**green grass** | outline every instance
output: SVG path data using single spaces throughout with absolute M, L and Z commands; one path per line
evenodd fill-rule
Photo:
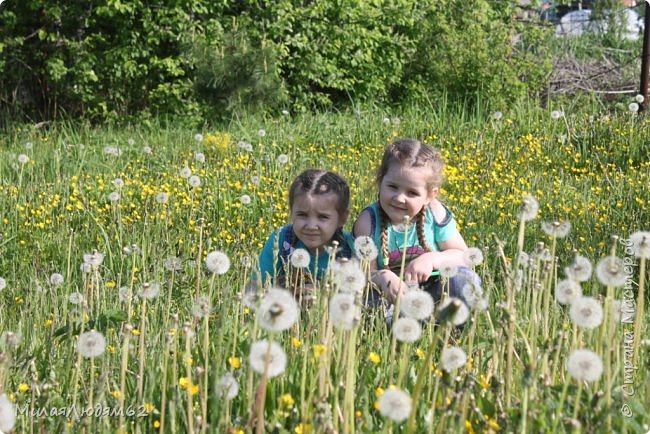
M 165 390 L 165 432 L 201 429 L 195 417 L 207 413 L 210 432 L 245 431 L 261 378 L 248 367 L 250 344 L 269 335 L 257 328 L 254 311 L 241 305 L 241 296 L 257 254 L 271 231 L 287 222 L 286 190 L 296 173 L 310 166 L 336 170 L 348 180 L 353 194 L 351 219 L 376 198 L 375 172 L 383 147 L 395 137 L 417 137 L 443 150 L 448 166 L 443 201 L 453 210 L 468 244 L 483 249 L 486 261 L 476 268 L 491 303 L 487 312 L 478 312 L 455 341 L 468 355 L 470 363 L 450 375 L 440 370 L 439 357 L 449 329 L 427 327 L 418 343 L 400 346 L 392 355 L 382 313 L 365 313 L 364 326 L 350 333 L 330 332 L 326 320 L 327 293 L 322 289 L 315 305 L 292 330 L 272 336 L 288 353 L 287 371 L 268 382 L 264 407 L 267 432 L 322 432 L 329 425 L 342 432 L 407 431 L 406 424 L 388 423 L 375 408 L 376 397 L 405 373 L 399 387 L 413 395 L 419 378 L 422 392 L 416 406 L 417 432 L 504 431 L 550 431 L 558 414 L 557 431 L 599 432 L 610 427 L 619 432 L 639 432 L 650 423 L 646 415 L 648 346 L 643 346 L 630 381 L 635 393 L 626 396 L 623 343 L 631 325 L 603 326 L 576 334 L 566 307 L 553 302 L 553 290 L 576 251 L 596 263 L 616 246 L 619 257 L 626 256 L 621 241 L 650 223 L 649 163 L 650 124 L 645 118 L 625 111 L 590 112 L 571 107 L 531 108 L 525 105 L 504 109 L 501 120 L 434 104 L 400 113 L 365 111 L 257 118 L 244 116 L 202 132 L 161 126 L 91 127 L 55 124 L 44 130 L 18 125 L 0 135 L 0 275 L 8 284 L 0 293 L 0 333 L 14 332 L 18 342 L 9 335 L 0 339 L 0 394 L 7 394 L 20 410 L 34 409 L 33 416 L 19 415 L 14 430 L 116 432 L 155 432 L 160 421 Z M 534 260 L 524 272 L 519 292 L 510 284 L 517 250 L 519 205 L 524 194 L 534 195 L 540 203 L 539 216 L 525 225 L 523 250 L 532 256 L 543 247 L 553 248 L 555 261 Z M 595 350 L 608 362 L 610 378 L 580 386 L 568 376 L 565 365 L 569 353 L 578 346 Z M 92 402 L 114 410 L 123 402 L 144 416 L 71 418 L 39 414 L 37 410 L 87 405 Z M 93 328 L 105 334 L 108 351 L 92 362 L 77 355 L 75 334 Z M 149 301 L 120 302 L 117 289 L 125 286 L 137 295 L 145 282 L 160 282 L 161 294 Z M 584 293 L 607 303 L 625 296 L 623 288 L 609 290 L 594 277 L 582 284 Z M 225 275 L 210 275 L 202 262 L 206 253 L 222 249 L 233 263 Z M 240 383 L 239 395 L 230 402 L 219 397 L 215 382 L 230 371 Z M 570 235 L 555 241 L 540 230 L 542 220 L 572 222 Z M 209 320 L 192 318 L 192 306 L 197 294 L 212 294 Z M 84 254 L 97 250 L 106 256 L 99 270 L 84 275 L 79 268 Z M 201 179 L 201 187 L 193 188 L 178 173 L 186 165 Z M 171 274 L 163 264 L 170 255 L 181 259 L 183 268 Z M 67 300 L 74 291 L 86 295 L 87 305 L 74 305 Z M 635 298 L 640 277 L 637 258 L 631 280 Z M 53 272 L 64 274 L 64 284 L 53 287 L 48 278 Z M 120 157 L 103 153 L 105 146 L 119 147 Z M 609 341 L 618 343 L 610 358 L 603 349 Z M 252 144 L 252 153 L 238 148 L 239 140 Z M 564 116 L 552 121 L 550 110 L 564 110 Z M 170 196 L 163 205 L 155 199 L 161 191 Z M 107 195 L 119 191 L 120 200 L 112 203 Z M 424 365 L 428 349 L 434 369 Z M 29 156 L 27 164 L 18 163 L 18 154 Z M 242 194 L 251 197 L 250 205 L 241 204 Z M 205 163 L 195 160 L 196 152 L 204 153 Z M 640 336 L 647 336 L 647 313 Z M 286 165 L 277 160 L 280 154 L 289 156 Z M 125 186 L 116 188 L 114 179 L 121 178 Z M 136 333 L 123 333 L 128 322 Z M 194 384 L 199 388 L 187 403 Z M 624 405 L 633 416 L 622 415 Z M 430 409 L 433 422 L 425 424 Z

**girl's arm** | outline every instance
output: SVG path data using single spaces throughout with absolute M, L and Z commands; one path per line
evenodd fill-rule
M 390 302 L 394 302 L 399 292 L 404 293 L 406 286 L 392 270 L 377 270 L 377 261 L 373 260 L 370 264 L 371 278 L 372 282 L 377 285 Z M 360 214 L 355 223 L 353 229 L 353 233 L 354 237 L 364 236 L 368 236 L 372 238 L 371 229 L 372 222 L 371 221 L 370 211 L 366 210 Z M 380 249 L 380 245 L 376 247 Z M 378 254 L 382 254 L 381 250 Z

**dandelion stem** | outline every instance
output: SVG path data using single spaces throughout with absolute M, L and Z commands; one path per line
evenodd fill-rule
M 188 329 L 186 332 L 185 348 L 185 352 L 184 361 L 186 366 L 187 384 L 186 392 L 187 398 L 187 421 L 188 433 L 192 434 L 194 431 L 193 424 L 194 420 L 193 411 L 193 404 L 192 391 L 193 387 L 191 355 L 191 333 Z
M 633 350 L 633 356 L 632 365 L 637 366 L 639 355 L 639 347 L 641 339 L 641 334 L 644 330 L 644 326 L 643 322 L 644 318 L 645 289 L 646 267 L 646 256 L 641 254 L 640 265 L 640 271 L 638 292 L 637 296 L 636 315 L 634 325 Z
M 142 296 L 141 313 L 139 343 L 139 366 L 137 386 L 137 398 L 138 402 L 142 402 L 143 395 L 144 379 L 144 358 L 145 350 L 144 346 L 145 344 L 144 340 L 145 336 L 146 304 L 146 298 Z
M 165 425 L 165 421 L 167 406 L 167 391 L 168 383 L 167 378 L 169 355 L 169 348 L 166 346 L 169 344 L 170 338 L 169 332 L 167 332 L 167 337 L 165 340 L 163 354 L 162 378 L 161 389 L 161 405 L 160 426 L 159 432 L 164 432 Z
M 125 432 L 124 423 L 124 408 L 125 392 L 126 372 L 128 367 L 129 349 L 129 341 L 131 334 L 131 327 L 128 323 L 123 327 L 124 337 L 122 347 L 122 353 L 120 371 L 120 393 L 118 402 L 118 406 L 120 410 L 119 427 L 120 432 Z M 164 419 L 164 406 L 162 407 L 163 417 L 161 417 L 161 433 L 164 427 L 163 423 Z M 164 394 L 164 387 L 163 392 Z

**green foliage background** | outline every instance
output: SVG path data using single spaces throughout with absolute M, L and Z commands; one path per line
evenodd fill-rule
M 474 104 L 481 99 L 495 107 L 541 90 L 551 67 L 548 53 L 536 48 L 548 33 L 542 27 L 524 26 L 514 19 L 518 11 L 514 1 L 460 0 L 437 2 L 414 0 L 315 0 L 307 2 L 299 0 L 156 0 L 150 1 L 92 0 L 73 2 L 58 0 L 7 0 L 0 10 L 0 106 L 5 115 L 39 120 L 63 117 L 82 117 L 95 120 L 137 115 L 139 119 L 155 115 L 181 115 L 190 122 L 227 116 L 237 109 L 290 109 L 295 111 L 363 104 L 435 103 L 442 98 Z

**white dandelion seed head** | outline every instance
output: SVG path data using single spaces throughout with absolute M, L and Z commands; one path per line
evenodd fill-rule
M 142 150 L 145 155 L 149 155 L 152 154 L 153 151 L 151 147 L 149 146 L 144 146 L 142 149 Z
M 11 432 L 14 427 L 16 419 L 16 410 L 11 400 L 7 396 L 5 393 L 0 396 L 0 431 L 7 433 Z
M 629 239 L 634 256 L 641 258 L 641 257 L 650 258 L 650 231 L 638 231 L 631 234 Z
M 446 347 L 441 351 L 440 360 L 440 365 L 442 369 L 448 372 L 451 372 L 464 366 L 467 362 L 467 357 L 465 352 L 460 348 L 456 346 Z
M 406 392 L 396 389 L 387 389 L 378 399 L 378 403 L 379 411 L 381 415 L 398 423 L 405 421 L 410 416 L 412 409 L 412 399 Z
M 156 202 L 160 204 L 166 204 L 169 199 L 169 198 L 168 194 L 164 192 L 159 192 L 161 193 L 156 194 L 155 199 Z
M 465 263 L 468 267 L 474 267 L 481 264 L 484 260 L 483 252 L 478 248 L 474 247 L 470 247 L 463 252 L 463 259 Z
M 566 279 L 557 282 L 555 289 L 555 296 L 558 303 L 565 305 L 570 305 L 574 301 L 582 296 L 582 288 L 578 282 L 571 279 Z
M 258 315 L 258 319 L 259 325 L 262 329 L 273 332 L 277 332 L 289 329 L 298 320 L 299 314 L 299 307 L 292 293 L 284 289 L 276 288 L 271 288 L 262 298 L 259 306 Z
M 239 391 L 239 384 L 233 375 L 229 372 L 220 377 L 217 382 L 216 386 L 219 396 L 227 400 L 232 400 L 238 395 Z
M 259 129 L 257 133 L 259 137 L 265 137 L 266 135 L 266 130 L 264 129 Z
M 378 250 L 372 238 L 368 236 L 360 236 L 355 239 L 354 243 L 356 254 L 361 260 L 371 261 L 377 258 L 378 254 Z
M 196 152 L 194 156 L 195 161 L 199 162 L 200 163 L 205 163 L 206 159 L 205 154 L 200 152 Z
M 626 268 L 623 259 L 615 256 L 608 256 L 601 259 L 596 266 L 596 275 L 598 279 L 603 285 L 617 287 L 624 286 L 629 277 L 628 270 L 629 272 L 629 267 Z
M 382 119 L 382 123 L 387 126 L 390 125 L 391 120 L 389 119 L 391 118 L 386 117 Z
M 112 180 L 112 184 L 113 184 L 115 188 L 120 189 L 124 187 L 125 185 L 125 183 L 123 179 L 118 177 Z
M 179 176 L 182 178 L 186 179 L 192 176 L 192 172 L 190 168 L 188 166 L 184 166 L 179 172 Z
M 98 268 L 102 263 L 104 259 L 104 254 L 103 254 L 99 252 L 95 252 L 91 253 L 88 253 L 83 255 L 83 262 L 90 265 L 93 269 Z
M 159 283 L 153 282 L 146 282 L 142 284 L 142 287 L 139 294 L 143 299 L 151 300 L 158 296 L 160 292 L 161 287 Z
M 210 301 L 208 296 L 203 295 L 198 297 L 194 302 L 192 308 L 192 315 L 196 318 L 202 318 L 209 315 L 211 311 L 211 306 Z
M 330 299 L 329 308 L 330 319 L 333 325 L 336 329 L 347 330 L 351 330 L 356 323 L 357 309 L 355 302 L 355 296 L 350 293 L 337 293 Z
M 444 263 L 443 262 L 438 269 L 439 272 L 441 277 L 449 279 L 457 275 L 458 273 L 458 267 L 454 265 Z
M 193 175 L 189 177 L 188 182 L 191 187 L 195 188 L 200 186 L 201 185 L 201 181 L 198 175 Z
M 471 309 L 478 311 L 483 311 L 487 309 L 489 305 L 487 295 L 485 295 L 481 287 L 476 285 L 472 283 L 466 283 L 462 289 L 462 294 L 466 302 Z
M 225 274 L 229 270 L 230 266 L 230 260 L 226 253 L 219 251 L 213 251 L 207 254 L 205 262 L 206 266 L 210 272 L 218 274 Z
M 33 143 L 28 141 L 24 145 L 25 149 L 29 150 L 33 149 Z
M 239 200 L 242 205 L 249 205 L 251 202 L 251 197 L 248 195 L 244 195 L 240 196 Z
M 25 164 L 29 162 L 29 158 L 28 156 L 24 154 L 19 154 L 21 155 L 18 155 L 17 159 L 19 163 L 24 165 Z
M 239 149 L 246 152 L 252 152 L 253 150 L 253 145 L 245 141 L 240 141 L 237 143 L 238 149 Z
M 563 222 L 555 221 L 551 222 L 543 221 L 541 224 L 542 231 L 547 235 L 553 238 L 565 238 L 569 234 L 571 227 L 571 223 L 568 221 L 561 221 Z
M 91 272 L 92 270 L 92 268 L 90 264 L 85 262 L 82 262 L 80 266 L 80 270 L 83 274 L 87 274 Z
M 635 97 L 635 101 L 640 104 L 644 102 L 644 96 L 641 94 L 637 94 Z
M 366 285 L 366 276 L 362 269 L 357 258 L 342 262 L 338 261 L 332 264 L 331 268 L 333 279 L 333 283 L 339 287 L 342 292 L 353 293 L 361 293 Z
M 289 111 L 285 110 L 282 110 L 281 113 L 283 116 L 288 116 L 290 115 Z
M 119 148 L 111 146 L 107 146 L 103 148 L 103 153 L 106 155 L 117 157 L 121 155 L 121 151 Z
M 1 277 L 0 278 L 0 291 L 1 291 L 7 287 L 7 283 L 5 279 Z
M 498 121 L 502 119 L 503 115 L 504 114 L 500 111 L 495 111 L 491 116 L 493 120 Z
M 403 342 L 411 343 L 416 341 L 421 337 L 422 329 L 419 321 L 413 318 L 406 317 L 402 317 L 395 320 L 392 328 L 393 334 L 398 341 Z
M 557 120 L 559 119 L 564 115 L 562 111 L 558 110 L 553 110 L 550 115 L 552 120 Z
M 120 195 L 118 192 L 114 191 L 108 195 L 108 200 L 111 202 L 118 202 L 120 199 Z
M 133 146 L 135 144 L 135 140 L 133 138 L 129 138 L 127 141 L 127 143 L 131 146 Z
M 599 355 L 590 350 L 584 349 L 579 349 L 571 353 L 567 361 L 567 369 L 572 378 L 581 381 L 593 382 L 598 380 L 601 376 L 603 371 L 603 363 Z
M 85 300 L 84 295 L 79 292 L 73 292 L 69 294 L 68 299 L 69 303 L 76 305 L 82 304 Z
M 7 345 L 15 348 L 18 347 L 22 340 L 22 334 L 19 332 L 5 331 L 1 336 L 0 342 L 2 342 Z
M 132 291 L 129 287 L 125 286 L 123 286 L 118 289 L 118 297 L 120 301 L 120 302 L 127 303 L 132 300 L 133 294 L 132 295 Z
M 280 345 L 275 342 L 271 342 L 269 347 L 269 342 L 266 340 L 260 340 L 252 344 L 250 349 L 249 362 L 252 369 L 259 374 L 263 374 L 266 366 L 268 377 L 271 378 L 275 377 L 283 373 L 286 368 L 287 362 L 286 354 Z
M 106 341 L 103 335 L 97 331 L 91 330 L 83 333 L 79 336 L 76 347 L 81 356 L 87 358 L 92 358 L 100 356 L 104 353 L 106 346 Z
M 589 329 L 593 329 L 597 327 L 602 323 L 603 317 L 603 310 L 599 301 L 592 297 L 584 297 L 584 296 L 576 299 L 572 302 L 569 313 L 572 320 L 578 327 Z
M 527 253 L 522 251 L 523 252 L 520 252 L 517 258 L 517 264 L 523 268 L 525 269 L 529 266 L 530 262 L 530 258 L 528 254 Z
M 424 320 L 430 317 L 433 312 L 434 306 L 434 301 L 430 294 L 425 291 L 416 290 L 409 291 L 402 297 L 400 307 L 401 312 L 408 317 L 418 320 Z
M 639 104 L 635 102 L 631 102 L 628 106 L 628 110 L 633 113 L 637 113 L 639 110 Z
M 194 136 L 194 140 L 198 142 L 202 142 L 204 138 L 204 136 L 200 133 L 196 133 Z
M 175 256 L 168 256 L 164 261 L 163 265 L 166 270 L 171 272 L 180 271 L 182 268 L 182 260 L 179 258 Z
M 291 265 L 296 268 L 305 268 L 309 267 L 310 262 L 311 258 L 309 252 L 305 249 L 301 248 L 297 248 L 291 253 L 290 258 Z
M 568 265 L 565 269 L 565 273 L 567 277 L 578 282 L 584 282 L 590 279 L 592 274 L 593 268 L 591 261 L 587 258 L 583 256 L 579 255 L 575 255 L 572 263 Z
M 525 221 L 529 221 L 533 219 L 537 216 L 539 209 L 539 204 L 537 200 L 531 195 L 525 195 L 522 199 L 519 209 L 518 216 L 519 219 Z
M 64 277 L 62 274 L 58 273 L 52 273 L 49 280 L 51 285 L 53 286 L 57 286 L 61 285 L 64 281 Z
M 396 126 L 398 126 L 402 123 L 401 122 L 400 118 L 396 117 L 395 117 L 391 119 L 391 123 Z
M 277 158 L 277 162 L 282 165 L 286 164 L 289 160 L 289 159 L 288 155 L 284 154 L 280 154 Z
M 250 182 L 254 185 L 259 185 L 260 183 L 260 177 L 256 175 L 254 175 L 253 177 L 252 175 Z
M 438 310 L 439 312 L 442 311 L 453 302 L 458 304 L 458 308 L 450 320 L 456 326 L 464 324 L 468 320 L 470 312 L 468 307 L 463 301 L 458 298 L 454 297 L 448 297 L 439 305 Z

